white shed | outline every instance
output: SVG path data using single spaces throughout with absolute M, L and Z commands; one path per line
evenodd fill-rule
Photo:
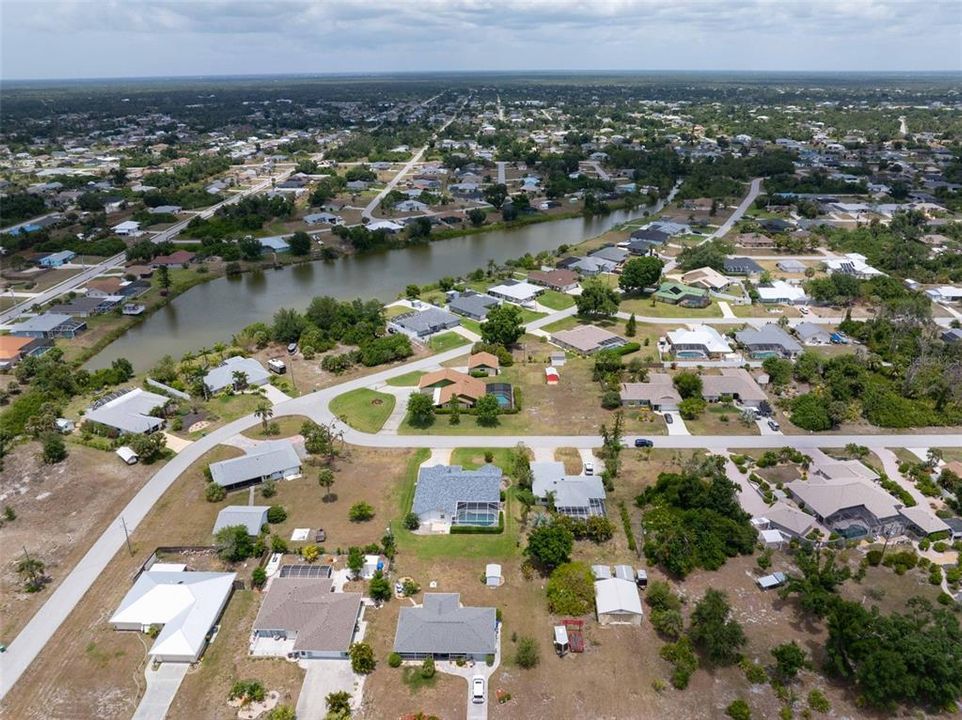
M 596 600 L 596 610 L 599 623 L 603 625 L 612 624 L 629 624 L 640 625 L 643 617 L 641 602 L 637 587 L 634 582 L 617 578 L 610 578 L 595 582 Z
M 485 578 L 486 576 L 486 586 L 491 587 L 498 587 L 503 584 L 502 570 L 501 565 L 492 563 L 486 565 Z
M 128 446 L 122 446 L 116 449 L 116 453 L 126 464 L 131 465 L 136 464 L 140 457 Z

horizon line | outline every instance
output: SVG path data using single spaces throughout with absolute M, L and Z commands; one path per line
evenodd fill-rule
M 609 68 L 605 69 L 525 69 L 501 70 L 487 69 L 465 70 L 390 70 L 314 72 L 239 73 L 109 76 L 64 77 L 0 77 L 0 83 L 101 82 L 105 81 L 188 80 L 243 79 L 361 77 L 407 75 L 411 76 L 424 75 L 447 76 L 470 75 L 522 75 L 526 74 L 575 75 L 594 75 L 691 74 L 717 75 L 722 74 L 766 75 L 863 76 L 893 76 L 962 75 L 962 69 L 902 70 L 866 70 L 844 69 L 829 70 L 795 69 L 762 70 L 748 69 L 642 69 Z

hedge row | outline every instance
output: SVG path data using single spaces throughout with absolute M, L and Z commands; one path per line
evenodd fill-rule
M 499 512 L 499 519 L 497 527 L 493 526 L 451 525 L 450 534 L 501 534 L 504 530 L 504 512 Z

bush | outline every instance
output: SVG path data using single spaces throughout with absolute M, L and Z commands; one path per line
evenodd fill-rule
M 529 669 L 537 666 L 540 660 L 539 648 L 536 642 L 533 638 L 526 636 L 522 636 L 519 640 L 515 657 L 515 661 L 518 666 L 525 669 Z
M 364 501 L 360 501 L 351 506 L 349 513 L 349 519 L 353 522 L 363 522 L 371 520 L 375 514 L 374 508 L 368 503 Z
M 351 645 L 349 651 L 350 658 L 353 671 L 359 674 L 370 674 L 375 669 L 376 665 L 373 650 L 369 644 L 362 642 L 356 642 Z
M 58 433 L 49 433 L 43 436 L 42 457 L 44 464 L 55 464 L 65 460 L 68 454 L 63 437 Z
M 869 565 L 873 567 L 877 567 L 881 563 L 882 557 L 882 551 L 878 549 L 870 549 L 866 555 L 866 559 Z
M 527 552 L 530 558 L 548 570 L 568 562 L 573 547 L 574 537 L 571 531 L 561 523 L 553 523 L 536 528 L 529 534 Z
M 258 567 L 253 570 L 251 578 L 252 586 L 256 588 L 263 588 L 267 580 L 266 570 L 262 567 Z
M 267 519 L 269 524 L 277 524 L 283 522 L 287 519 L 287 513 L 284 507 L 279 505 L 271 505 L 267 512 Z
M 504 513 L 500 512 L 497 526 L 452 525 L 450 529 L 450 534 L 501 534 L 504 530 Z
M 681 600 L 671 589 L 667 582 L 655 580 L 651 582 L 648 587 L 646 593 L 646 603 L 654 610 L 680 610 L 681 606 Z
M 767 682 L 768 676 L 764 667 L 760 664 L 751 661 L 744 657 L 739 665 L 744 672 L 747 680 L 752 684 L 763 684 Z
M 421 677 L 425 679 L 433 678 L 436 672 L 435 664 L 433 659 L 429 657 L 424 660 L 421 667 L 420 672 Z
M 226 496 L 226 489 L 219 484 L 210 482 L 205 489 L 205 497 L 208 502 L 221 502 Z
M 668 638 L 675 640 L 681 637 L 684 627 L 684 622 L 681 613 L 677 610 L 667 609 L 665 610 L 656 610 L 652 611 L 650 618 L 652 625 L 656 631 Z
M 619 392 L 612 390 L 604 392 L 602 396 L 601 404 L 604 409 L 618 409 L 621 405 L 621 398 Z
M 687 637 L 683 637 L 676 642 L 664 645 L 660 651 L 660 656 L 674 666 L 671 678 L 672 685 L 677 689 L 683 689 L 687 687 L 691 676 L 698 667 L 698 661 L 690 642 Z
M 388 657 L 388 663 L 390 667 L 395 668 L 399 667 L 402 663 L 402 659 L 400 655 L 395 652 L 391 652 Z
M 726 707 L 726 714 L 733 720 L 750 720 L 751 714 L 748 704 L 743 699 L 737 699 Z
M 816 688 L 810 691 L 807 698 L 808 705 L 813 710 L 820 713 L 828 713 L 831 709 L 831 704 L 823 692 Z
M 594 581 L 590 568 L 585 563 L 573 562 L 558 566 L 552 573 L 546 585 L 546 591 L 549 609 L 553 614 L 578 616 L 589 612 L 593 606 L 595 594 Z

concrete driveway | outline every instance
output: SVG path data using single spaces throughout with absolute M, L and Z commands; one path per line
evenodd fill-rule
M 666 419 L 666 427 L 669 436 L 687 436 L 691 434 L 686 425 L 679 412 L 675 411 L 667 411 L 661 414 L 665 416 L 671 416 L 673 421 L 669 423 Z
M 363 683 L 354 676 L 349 659 L 305 659 L 297 662 L 306 671 L 296 707 L 296 716 L 305 720 L 320 720 L 327 715 L 326 698 L 331 692 L 345 691 L 352 694 L 351 704 L 353 709 L 359 708 L 362 693 Z
M 490 684 L 490 678 L 499 667 L 501 659 L 501 635 L 502 627 L 499 626 L 494 663 L 489 667 L 484 663 L 475 663 L 471 666 L 458 667 L 454 662 L 446 661 L 436 663 L 436 669 L 447 674 L 454 675 L 465 678 L 467 683 L 466 719 L 471 720 L 487 720 L 492 691 Z M 474 703 L 472 699 L 472 680 L 477 674 L 485 678 L 485 701 L 481 703 Z
M 780 430 L 777 431 L 770 428 L 768 424 L 770 418 L 757 418 L 755 422 L 760 431 L 760 435 L 784 435 Z
M 186 663 L 162 663 L 155 672 L 149 663 L 145 670 L 146 690 L 131 720 L 163 720 L 190 666 Z

